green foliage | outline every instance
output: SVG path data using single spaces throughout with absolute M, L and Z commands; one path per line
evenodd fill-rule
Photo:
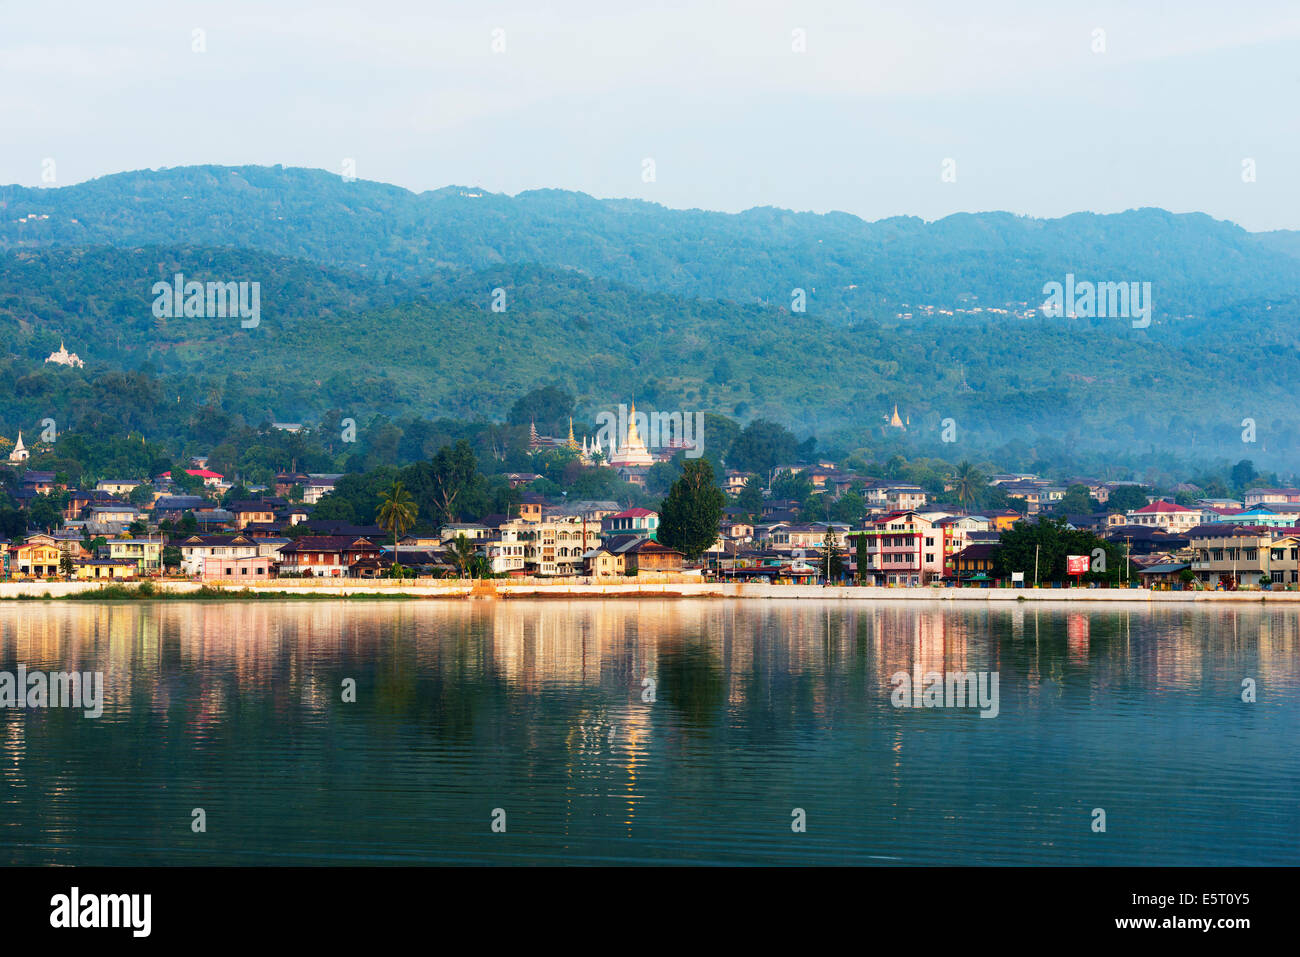
M 1088 487 L 1081 484 L 1069 485 L 1064 496 L 1055 504 L 1055 511 L 1059 514 L 1091 514 L 1096 512 L 1100 509 L 1100 505 L 1091 495 Z
M 674 484 L 660 506 L 660 521 L 657 538 L 660 543 L 679 550 L 689 561 L 695 561 L 717 540 L 719 525 L 726 502 L 726 496 L 714 483 L 713 469 L 703 458 L 686 461 L 682 475 Z
M 464 438 L 479 461 L 525 470 L 527 420 L 553 433 L 622 401 L 705 410 L 705 453 L 713 464 L 762 472 L 812 456 L 811 430 L 824 448 L 868 449 L 878 462 L 942 454 L 938 424 L 949 415 L 961 424 L 961 443 L 1017 470 L 1043 461 L 1081 475 L 1112 464 L 1168 468 L 1171 455 L 1235 455 L 1241 437 L 1202 375 L 1211 350 L 1222 382 L 1257 382 L 1272 458 L 1289 454 L 1300 416 L 1284 385 L 1300 376 L 1293 329 L 1300 320 L 1300 261 L 1276 241 L 1209 218 L 1147 209 L 1042 221 L 998 213 L 866 223 L 852 216 L 757 210 L 736 216 L 585 197 L 556 190 L 468 199 L 454 189 L 422 194 L 293 169 L 195 167 L 106 177 L 64 189 L 0 188 L 0 396 L 0 435 L 54 416 L 61 434 L 46 462 L 71 476 L 153 475 L 206 453 L 214 469 L 262 485 L 280 469 L 357 472 L 421 461 Z M 1067 271 L 1092 278 L 1140 275 L 1162 291 L 1150 330 L 1115 320 L 1051 320 L 1022 313 L 1042 300 L 1042 283 Z M 194 280 L 260 281 L 266 313 L 255 330 L 231 320 L 156 319 L 150 285 L 178 272 Z M 773 276 L 795 276 L 816 293 L 796 326 Z M 899 318 L 919 303 L 964 307 L 976 302 L 1010 312 Z M 85 369 L 45 365 L 61 336 L 88 361 Z M 1255 463 L 1243 462 L 1224 485 L 1240 491 L 1254 482 Z M 492 313 L 484 292 L 498 286 L 508 289 L 509 312 Z M 883 427 L 894 401 L 911 421 L 905 435 Z M 298 436 L 262 426 L 289 419 L 321 425 Z M 342 440 L 344 418 L 356 419 L 357 442 Z M 1270 375 L 1258 380 L 1259 355 L 1269 355 Z M 721 412 L 752 420 L 743 431 Z
M 845 569 L 845 557 L 838 538 L 833 529 L 828 529 L 823 542 L 819 563 L 821 572 L 827 582 L 840 581 L 843 577 Z
M 1122 580 L 1126 562 L 1123 549 L 1118 545 L 1105 541 L 1088 531 L 1068 529 L 1064 520 L 1044 517 L 1035 522 L 1018 521 L 1013 528 L 1002 533 L 994 559 L 995 577 L 1009 579 L 1014 571 L 1024 572 L 1026 583 L 1033 584 L 1036 570 L 1038 582 L 1064 582 L 1075 580 L 1067 572 L 1066 556 L 1071 555 L 1088 555 L 1091 569 L 1082 580 L 1116 583 Z M 1098 557 L 1104 557 L 1104 571 L 1099 568 Z M 1094 556 L 1097 549 L 1102 549 L 1103 556 Z
M 794 463 L 800 445 L 792 432 L 777 423 L 761 418 L 748 424 L 733 441 L 728 452 L 727 461 L 730 467 L 744 471 L 752 471 L 765 476 L 775 467 Z
M 780 499 L 788 499 L 803 502 L 813 494 L 813 486 L 811 480 L 805 472 L 795 472 L 784 470 L 774 476 L 771 483 L 771 490 L 773 498 Z
M 1144 488 L 1137 486 L 1121 486 L 1110 493 L 1107 500 L 1106 507 L 1108 511 L 1126 512 L 1142 508 L 1148 505 L 1147 492 Z
M 63 524 L 62 511 L 66 504 L 68 493 L 57 490 L 47 494 L 38 494 L 33 500 L 28 512 L 31 523 L 36 527 L 48 532 L 58 528 Z
M 743 510 L 752 520 L 760 517 L 763 502 L 762 487 L 756 476 L 750 476 L 735 497 L 735 506 Z
M 385 494 L 376 512 L 375 520 L 380 527 L 393 534 L 395 547 L 397 537 L 413 526 L 417 517 L 417 509 L 415 501 L 401 481 L 395 481 Z

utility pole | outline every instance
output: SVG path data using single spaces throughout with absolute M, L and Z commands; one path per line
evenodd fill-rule
M 1035 555 L 1034 576 L 1034 582 L 1035 588 L 1038 587 L 1038 576 L 1039 554 L 1041 545 L 1036 545 Z

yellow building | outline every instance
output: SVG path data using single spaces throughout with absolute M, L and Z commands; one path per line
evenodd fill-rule
M 19 545 L 11 549 L 11 566 L 15 577 L 38 578 L 49 578 L 58 577 L 60 559 L 63 553 L 57 546 L 43 542 Z
M 109 559 L 126 560 L 135 564 L 139 572 L 156 571 L 161 568 L 163 545 L 161 540 L 127 538 L 108 540 Z
M 122 579 L 134 576 L 137 571 L 136 563 L 128 560 L 100 559 L 90 559 L 74 559 L 74 577 L 79 580 L 112 579 Z

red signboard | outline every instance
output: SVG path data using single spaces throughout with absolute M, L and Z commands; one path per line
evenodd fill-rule
M 1067 555 L 1067 574 L 1072 575 L 1085 575 L 1089 570 L 1090 560 L 1088 555 Z

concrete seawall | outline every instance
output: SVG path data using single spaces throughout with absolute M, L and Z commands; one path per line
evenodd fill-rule
M 504 581 L 431 580 L 412 582 L 281 579 L 252 585 L 208 586 L 229 594 L 230 599 L 257 597 L 258 593 L 285 593 L 285 597 L 395 597 L 488 600 L 518 598 L 591 599 L 685 598 L 792 599 L 861 601 L 908 600 L 995 603 L 1016 601 L 1134 603 L 1237 602 L 1300 603 L 1300 591 L 1167 591 L 1143 589 L 1036 588 L 996 589 L 915 587 L 835 587 L 684 581 L 679 582 L 555 583 Z M 61 598 L 103 590 L 105 582 L 0 582 L 0 599 L 31 598 Z M 153 588 L 169 597 L 180 597 L 203 589 L 203 583 L 187 581 L 154 581 Z M 136 583 L 118 583 L 133 590 Z

